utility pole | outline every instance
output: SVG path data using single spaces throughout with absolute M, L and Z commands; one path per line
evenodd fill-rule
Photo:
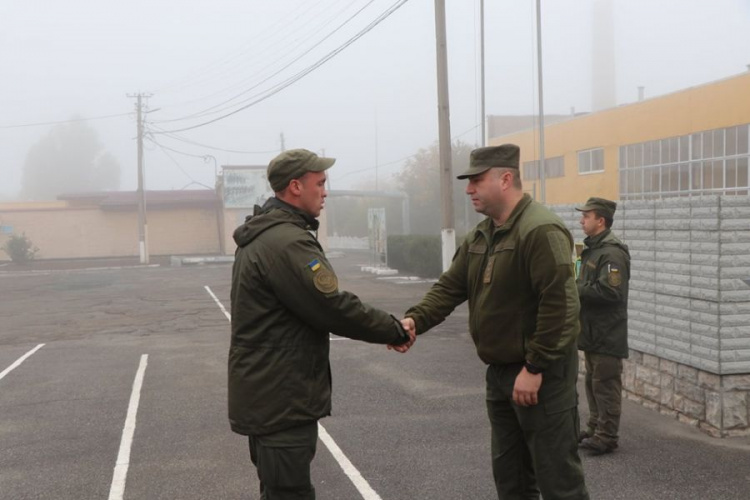
M 482 137 L 480 146 L 482 147 L 486 146 L 487 139 L 486 136 L 486 121 L 485 98 L 485 48 L 484 25 L 484 0 L 480 0 L 480 93 L 481 121 L 481 137 Z
M 378 191 L 378 180 L 379 158 L 378 151 L 379 147 L 378 140 L 378 124 L 377 109 L 375 115 L 375 172 L 375 190 Z
M 546 176 L 545 159 L 544 136 L 545 127 L 544 122 L 543 93 L 542 56 L 541 12 L 541 0 L 537 0 L 537 35 L 538 83 L 539 105 L 539 127 L 540 133 L 539 138 L 540 146 L 539 169 L 540 193 L 541 203 L 546 203 L 546 193 L 545 184 Z
M 282 131 L 280 134 L 280 151 L 283 152 L 286 150 L 285 145 L 285 141 L 284 134 Z
M 137 117 L 137 150 L 138 186 L 137 190 L 138 206 L 138 222 L 139 248 L 140 264 L 149 264 L 148 237 L 144 183 L 143 141 L 144 130 L 143 123 L 143 98 L 151 96 L 139 93 L 134 95 L 128 95 L 128 97 L 134 97 L 138 100 L 136 101 Z
M 445 272 L 449 267 L 455 251 L 455 237 L 452 186 L 452 162 L 448 86 L 445 0 L 435 0 L 435 16 L 437 71 L 438 98 L 439 140 L 439 151 L 441 178 L 441 191 L 442 225 L 441 235 L 442 243 L 442 268 Z
M 335 221 L 334 206 L 332 198 L 326 201 L 327 206 L 326 211 L 326 215 L 328 223 L 329 228 L 329 232 L 332 236 L 336 236 Z M 332 190 L 331 172 L 330 169 L 326 171 L 327 191 L 330 193 Z M 321 156 L 326 158 L 325 148 L 321 148 Z

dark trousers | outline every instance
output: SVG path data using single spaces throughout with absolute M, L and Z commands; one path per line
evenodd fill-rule
M 582 466 L 578 452 L 577 439 L 579 428 L 575 382 L 574 364 L 565 367 L 562 373 L 557 370 L 544 373 L 537 406 L 519 407 L 511 400 L 515 379 L 523 365 L 489 365 L 487 372 L 487 407 L 492 430 L 491 445 L 493 474 L 499 500 L 539 500 L 540 491 L 545 500 L 588 500 Z
M 622 360 L 614 356 L 585 352 L 585 364 L 586 368 L 585 387 L 589 408 L 588 432 L 595 436 L 608 446 L 617 448 L 622 399 Z
M 260 482 L 260 500 L 315 500 L 315 490 L 311 482 L 310 466 L 316 452 L 318 433 L 317 421 L 309 424 L 283 430 L 272 434 L 257 436 L 249 436 L 249 444 L 251 459 L 256 468 Z

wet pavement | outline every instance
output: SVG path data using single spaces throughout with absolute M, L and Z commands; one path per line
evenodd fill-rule
M 228 309 L 231 265 L 212 265 L 171 268 L 166 259 L 146 268 L 134 259 L 68 263 L 39 261 L 25 268 L 0 267 L 0 373 L 40 344 L 45 344 L 0 379 L 0 499 L 73 499 L 106 498 L 110 490 L 136 373 L 145 354 L 147 359 L 124 492 L 126 499 L 224 499 L 257 498 L 257 481 L 249 461 L 245 439 L 230 432 L 226 417 L 226 356 L 229 339 L 229 323 L 209 291 Z M 489 462 L 489 429 L 484 404 L 484 370 L 466 330 L 467 310 L 463 305 L 443 324 L 421 337 L 410 352 L 402 356 L 378 346 L 337 338 L 331 345 L 335 413 L 321 422 L 340 449 L 381 500 L 446 499 L 486 499 L 495 498 Z M 747 499 L 750 495 L 750 438 L 717 439 L 625 400 L 620 448 L 615 454 L 583 458 L 592 499 Z M 400 277 L 379 277 L 360 271 L 359 264 L 367 264 L 367 253 L 347 252 L 333 260 L 342 288 L 355 292 L 368 302 L 399 316 L 425 293 L 431 283 Z M 312 471 L 319 499 L 350 500 L 363 498 L 328 448 L 320 442 Z

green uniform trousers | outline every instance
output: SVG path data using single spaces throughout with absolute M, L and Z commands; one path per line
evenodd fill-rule
M 318 422 L 311 423 L 270 434 L 257 436 L 249 436 L 249 445 L 252 462 L 256 467 L 260 483 L 260 500 L 315 500 L 315 490 L 311 482 L 310 466 L 316 452 L 318 433 Z
M 618 444 L 618 434 L 622 401 L 622 359 L 608 355 L 585 352 L 585 365 L 586 369 L 585 382 L 585 388 L 589 409 L 589 419 L 587 425 L 589 435 L 595 436 L 610 448 L 616 448 Z
M 579 427 L 575 382 L 577 375 L 577 363 L 561 361 L 544 372 L 542 385 L 538 394 L 539 403 L 535 406 L 521 407 L 512 402 L 512 394 L 515 380 L 523 365 L 489 365 L 487 372 L 487 407 L 492 430 L 491 445 L 493 473 L 499 500 L 539 500 L 540 491 L 545 500 L 589 500 L 578 449 L 577 439 Z

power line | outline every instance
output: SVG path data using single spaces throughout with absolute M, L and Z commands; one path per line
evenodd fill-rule
M 166 150 L 170 150 L 180 154 L 202 158 L 202 157 L 196 155 L 192 155 L 188 153 L 180 152 L 164 146 L 156 142 L 151 139 L 148 140 L 161 148 L 163 154 L 169 158 L 178 168 L 191 182 L 193 184 L 199 185 L 208 189 L 212 190 L 215 189 L 202 183 L 197 181 L 185 171 L 185 170 Z
M 204 77 L 209 70 L 226 65 L 250 52 L 257 52 L 258 48 L 256 44 L 256 40 L 261 40 L 269 35 L 277 35 L 288 30 L 294 30 L 296 34 L 295 25 L 296 21 L 305 17 L 305 25 L 309 25 L 311 17 L 306 14 L 313 9 L 315 13 L 312 18 L 319 17 L 321 12 L 325 9 L 316 9 L 323 0 L 317 0 L 317 2 L 305 2 L 306 8 L 299 9 L 295 8 L 294 11 L 297 15 L 290 19 L 292 12 L 283 15 L 274 22 L 270 23 L 261 31 L 256 34 L 235 51 L 223 59 L 203 66 L 187 74 L 182 83 L 178 80 L 169 82 L 155 92 L 161 92 L 175 88 L 184 88 L 193 85 L 196 80 L 201 83 L 201 77 Z M 210 75 L 208 80 L 212 79 L 223 73 L 215 72 Z M 267 40 L 272 40 L 272 37 Z M 279 45 L 275 43 L 272 45 Z
M 164 145 L 158 142 L 151 137 L 147 137 L 147 140 L 156 146 L 163 149 L 182 155 L 197 158 L 203 159 L 206 155 L 198 155 L 178 150 Z
M 403 158 L 386 163 L 375 165 L 361 169 L 349 172 L 348 172 L 338 177 L 342 178 L 349 175 L 360 173 L 396 164 L 407 160 L 415 157 L 420 153 L 419 152 L 403 157 Z M 452 141 L 457 139 L 475 130 L 481 126 L 481 124 L 477 124 L 472 127 L 459 134 L 452 137 Z
M 0 129 L 6 129 L 30 127 L 40 126 L 61 124 L 78 122 L 99 120 L 132 115 L 132 111 L 128 113 L 124 113 L 84 118 L 78 118 L 66 120 L 52 121 L 10 125 L 0 125 Z
M 265 95 L 231 112 L 210 120 L 188 127 L 160 132 L 158 133 L 170 133 L 186 131 L 205 126 L 211 124 L 229 117 L 253 106 L 269 98 L 296 82 L 322 65 L 337 55 L 372 29 L 388 17 L 402 6 L 410 0 L 399 0 L 361 31 L 356 35 L 309 67 L 283 82 L 268 90 Z
M 152 136 L 157 133 L 161 134 L 165 137 L 169 138 L 189 144 L 217 151 L 240 154 L 264 154 L 279 153 L 278 149 L 262 151 L 251 151 L 222 148 L 201 143 L 185 138 L 176 134 L 165 131 L 159 127 L 152 125 L 149 127 L 149 135 Z M 150 130 L 152 126 L 157 132 Z
M 347 10 L 352 5 L 347 5 L 344 9 L 318 26 L 313 26 L 309 33 L 305 36 L 297 31 L 293 39 L 289 38 L 288 42 L 280 47 L 276 44 L 266 44 L 276 50 L 269 55 L 269 51 L 261 47 L 255 51 L 263 54 L 270 62 L 262 66 L 258 71 L 254 71 L 252 76 L 241 80 L 235 84 L 201 98 L 192 100 L 178 104 L 184 105 L 206 100 L 218 95 L 245 88 L 248 83 L 259 81 L 252 86 L 225 101 L 184 117 L 165 121 L 175 121 L 208 115 L 211 110 L 224 105 L 238 98 L 269 80 L 280 73 L 326 39 L 321 40 L 307 51 L 280 69 L 266 77 L 274 68 L 284 63 L 290 54 L 294 58 L 293 52 L 299 47 L 304 47 L 305 43 L 324 31 L 328 25 L 332 24 L 333 20 Z M 251 68 L 255 66 L 261 66 L 260 62 L 256 60 L 256 64 L 251 64 L 246 68 Z M 208 80 L 213 79 L 216 75 L 211 75 Z M 219 110 L 214 113 L 220 113 L 224 110 Z M 320 17 L 319 14 L 313 17 Z M 292 48 L 287 50 L 288 46 Z
M 305 24 L 297 30 L 292 24 L 285 24 L 284 28 L 293 28 L 293 32 L 284 39 L 275 42 L 273 36 L 269 37 L 266 41 L 253 48 L 252 54 L 247 59 L 250 63 L 245 65 L 244 60 L 232 67 L 228 67 L 206 76 L 201 83 L 206 83 L 218 79 L 225 81 L 221 76 L 243 68 L 247 70 L 257 67 L 262 67 L 258 70 L 249 71 L 252 76 L 243 79 L 220 90 L 199 98 L 173 104 L 170 106 L 181 106 L 208 100 L 215 96 L 224 95 L 246 87 L 249 83 L 259 80 L 271 70 L 280 64 L 299 47 L 304 47 L 305 42 L 326 31 L 328 25 L 332 24 L 333 20 L 350 8 L 355 3 L 345 0 L 347 4 L 343 9 L 319 25 L 313 24 L 316 19 L 321 17 L 332 5 L 315 11 L 314 15 L 305 17 Z M 269 62 L 262 61 L 256 56 L 261 55 Z M 284 29 L 274 32 L 274 34 L 283 33 Z M 308 34 L 303 33 L 306 27 Z M 336 0 L 336 4 L 343 0 Z M 306 5 L 313 6 L 311 2 Z
M 231 106 L 224 107 L 213 112 L 212 111 L 236 100 L 278 75 L 308 54 L 340 30 L 355 18 L 376 0 L 369 0 L 367 3 L 333 30 L 295 58 L 272 74 L 236 95 L 220 103 L 195 113 L 179 118 L 166 120 L 156 121 L 156 123 L 164 123 L 187 120 L 193 118 L 198 118 L 213 114 L 220 113 L 230 108 Z

